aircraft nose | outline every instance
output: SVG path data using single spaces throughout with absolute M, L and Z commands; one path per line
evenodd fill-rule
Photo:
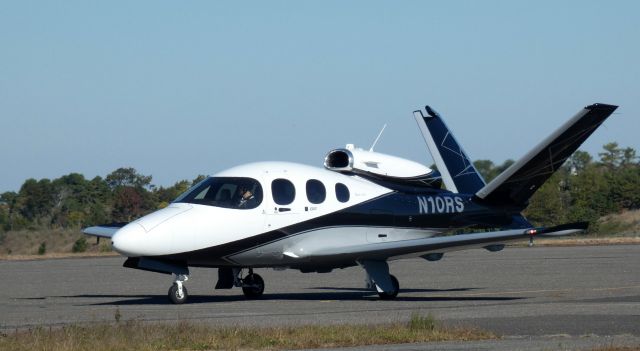
M 129 257 L 133 257 L 140 256 L 141 246 L 139 245 L 144 245 L 144 235 L 146 232 L 144 228 L 138 223 L 129 223 L 115 233 L 111 239 L 114 250 L 123 255 Z

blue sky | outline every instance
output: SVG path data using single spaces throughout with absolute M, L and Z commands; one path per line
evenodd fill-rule
M 441 113 L 472 159 L 515 160 L 584 106 L 598 101 L 622 106 L 582 147 L 594 155 L 609 140 L 640 150 L 637 134 L 640 96 L 640 1 L 437 1 L 317 1 L 224 2 L 128 1 L 5 1 L 0 6 L 0 192 L 18 189 L 27 178 L 54 178 L 76 171 L 88 177 L 104 176 L 119 167 L 129 166 L 152 176 L 156 185 L 166 185 L 201 174 L 210 174 L 238 164 L 261 160 L 284 160 L 320 166 L 327 150 L 349 143 L 368 147 L 384 123 L 389 125 L 375 150 L 432 164 L 410 112 L 429 103 Z

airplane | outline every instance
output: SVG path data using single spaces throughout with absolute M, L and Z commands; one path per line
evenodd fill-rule
M 127 258 L 124 267 L 174 275 L 167 297 L 172 303 L 181 304 L 188 300 L 187 282 L 190 267 L 218 268 L 218 279 L 214 289 L 241 288 L 246 298 L 253 299 L 263 295 L 265 284 L 261 276 L 253 271 L 258 268 L 293 269 L 303 272 L 327 273 L 335 270 L 360 265 L 366 273 L 366 286 L 384 299 L 394 299 L 401 290 L 397 278 L 390 274 L 388 261 L 419 257 L 429 261 L 439 261 L 447 251 L 483 248 L 493 253 L 502 250 L 507 242 L 540 236 L 565 235 L 584 231 L 589 223 L 571 223 L 548 228 L 533 226 L 522 214 L 531 196 L 616 109 L 614 105 L 597 103 L 585 107 L 492 181 L 486 183 L 438 113 L 429 106 L 414 112 L 414 117 L 435 163 L 436 169 L 402 158 L 356 147 L 352 144 L 329 151 L 324 159 L 324 168 L 286 162 L 261 162 L 242 165 L 216 173 L 193 186 L 166 207 L 128 223 L 94 226 L 83 229 L 84 234 L 111 239 L 114 250 Z

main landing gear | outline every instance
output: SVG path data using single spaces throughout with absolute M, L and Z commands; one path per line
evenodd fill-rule
M 264 281 L 260 275 L 253 273 L 253 269 L 249 268 L 249 274 L 243 279 L 241 279 L 239 286 L 241 286 L 244 294 L 246 298 L 251 299 L 255 299 L 261 297 L 264 291 L 265 286 Z
M 366 270 L 366 287 L 369 289 L 375 289 L 382 300 L 388 300 L 396 298 L 399 292 L 399 283 L 397 278 L 389 273 L 388 262 L 381 260 L 362 260 L 357 262 Z
M 253 272 L 252 268 L 248 268 L 248 274 L 242 279 L 243 269 L 236 268 L 225 270 L 229 274 L 227 281 L 219 282 L 216 288 L 222 288 L 241 287 L 244 295 L 248 299 L 255 299 L 260 298 L 263 294 L 265 286 L 263 278 L 259 275 Z M 186 302 L 188 298 L 188 292 L 184 284 L 188 279 L 187 274 L 175 274 L 175 279 L 173 284 L 168 291 L 168 299 L 174 304 L 182 304 Z
M 377 284 L 376 287 L 376 291 L 377 291 L 380 298 L 381 299 L 386 300 L 390 300 L 396 298 L 399 292 L 399 282 L 397 278 L 393 275 L 389 275 L 393 289 L 390 291 L 386 292 L 381 289 Z

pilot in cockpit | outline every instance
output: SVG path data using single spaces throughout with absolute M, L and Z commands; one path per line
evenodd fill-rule
M 238 192 L 240 196 L 240 198 L 237 205 L 238 208 L 246 208 L 251 207 L 252 202 L 256 200 L 252 192 L 245 186 L 241 186 L 239 187 L 238 188 Z

